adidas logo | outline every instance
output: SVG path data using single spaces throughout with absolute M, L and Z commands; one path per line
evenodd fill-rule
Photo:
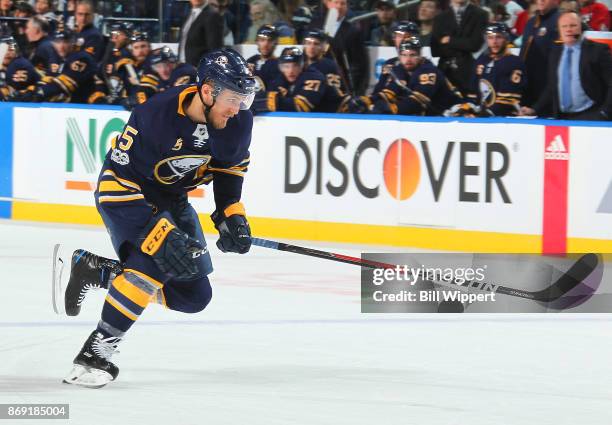
M 557 135 L 554 139 L 550 141 L 550 142 L 546 148 L 544 156 L 545 159 L 558 160 L 569 160 L 569 154 L 567 150 L 564 142 L 561 136 Z

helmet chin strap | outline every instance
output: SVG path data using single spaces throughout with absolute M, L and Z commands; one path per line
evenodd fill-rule
M 201 91 L 202 90 L 198 90 L 198 94 L 203 106 L 203 110 L 206 122 L 209 123 L 209 116 L 210 110 L 214 107 L 216 100 L 216 96 L 212 95 L 213 100 L 211 105 L 209 106 L 206 104 L 202 96 Z

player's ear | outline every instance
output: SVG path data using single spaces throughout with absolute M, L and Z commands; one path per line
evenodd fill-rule
M 211 102 L 212 100 L 213 87 L 208 83 L 204 83 L 201 87 L 200 90 L 201 95 L 205 102 Z

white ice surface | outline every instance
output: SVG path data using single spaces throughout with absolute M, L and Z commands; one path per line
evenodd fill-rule
M 50 302 L 51 251 L 54 243 L 61 242 L 68 252 L 78 246 L 112 257 L 110 241 L 102 228 L 18 224 L 0 220 L 0 272 L 2 276 L 0 302 L 0 403 L 70 403 L 70 421 L 38 421 L 34 423 L 167 425 L 172 424 L 250 424 L 280 425 L 297 424 L 541 425 L 612 424 L 612 321 L 605 315 L 397 315 L 360 313 L 358 267 L 254 247 L 246 256 L 220 254 L 209 237 L 215 270 L 211 277 L 215 295 L 206 311 L 192 316 L 150 306 L 129 333 L 115 361 L 122 370 L 117 381 L 97 391 L 60 384 L 63 376 L 69 371 L 72 360 L 99 318 L 103 293 L 88 298 L 79 318 L 60 317 L 53 313 Z M 360 247 L 319 245 L 300 243 L 359 256 Z M 0 420 L 0 425 L 26 422 Z

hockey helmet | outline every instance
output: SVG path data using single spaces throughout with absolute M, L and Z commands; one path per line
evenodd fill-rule
M 494 34 L 498 34 L 503 36 L 504 38 L 509 39 L 510 37 L 510 30 L 506 24 L 502 22 L 493 22 L 493 23 L 488 24 L 485 30 L 485 35 Z
M 263 24 L 258 30 L 256 36 L 258 38 L 263 38 L 270 39 L 273 41 L 277 41 L 279 36 L 277 29 L 272 25 L 268 24 Z
M 134 29 L 134 25 L 130 22 L 114 22 L 110 27 L 110 33 L 117 32 L 121 32 L 125 34 L 126 36 L 130 37 L 132 32 Z
M 197 84 L 199 89 L 205 83 L 212 82 L 214 87 L 213 94 L 213 99 L 216 99 L 223 89 L 226 89 L 240 95 L 240 109 L 249 109 L 253 101 L 255 93 L 257 89 L 257 81 L 252 75 L 244 58 L 237 52 L 230 48 L 221 48 L 208 53 L 202 57 L 197 69 Z
M 328 38 L 324 31 L 319 29 L 313 29 L 306 32 L 303 38 L 304 41 L 308 39 L 312 39 L 317 40 L 323 43 L 328 41 Z
M 417 37 L 411 37 L 410 39 L 401 43 L 398 50 L 400 53 L 407 50 L 411 50 L 416 51 L 420 53 L 420 52 L 422 45 L 420 41 Z
M 291 63 L 295 63 L 301 66 L 303 63 L 304 58 L 303 53 L 299 48 L 295 47 L 287 47 L 282 50 L 281 54 L 278 59 L 280 64 Z
M 152 51 L 150 61 L 151 65 L 155 65 L 164 62 L 176 63 L 178 60 L 177 56 L 174 53 L 168 46 L 163 46 Z
M 416 36 L 420 35 L 420 31 L 418 26 L 416 23 L 409 21 L 400 21 L 392 26 L 391 30 L 393 33 L 408 34 L 412 36 Z
M 144 41 L 149 42 L 149 36 L 147 32 L 145 31 L 141 31 L 135 30 L 132 34 L 130 38 L 131 42 L 135 42 Z

